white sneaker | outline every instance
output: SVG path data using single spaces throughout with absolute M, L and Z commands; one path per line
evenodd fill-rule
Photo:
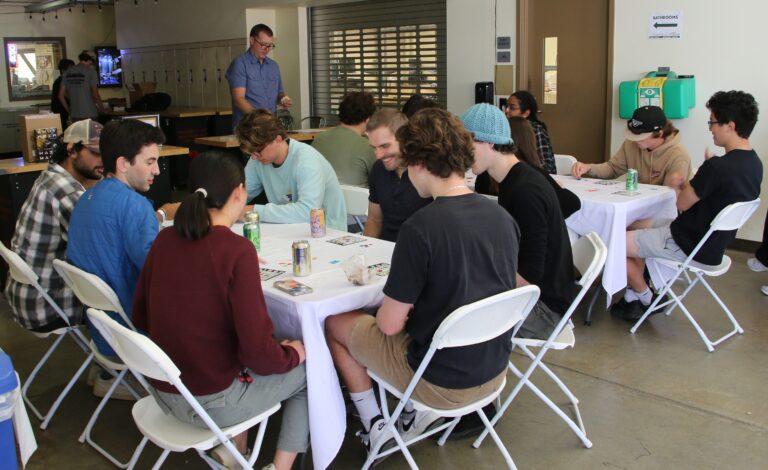
M 112 399 L 116 399 L 130 401 L 135 401 L 134 397 L 123 383 L 127 382 L 133 390 L 137 392 L 140 397 L 148 396 L 148 392 L 144 388 L 135 378 L 131 373 L 127 373 L 123 378 L 121 383 L 116 388 L 111 396 Z M 92 391 L 93 395 L 97 397 L 104 397 L 116 379 L 115 377 L 102 378 L 100 374 L 97 374 Z
M 758 259 L 754 257 L 747 260 L 747 265 L 749 269 L 755 272 L 763 272 L 768 271 L 768 267 L 758 260 Z
M 406 421 L 407 417 L 398 421 L 398 430 L 406 443 L 412 439 L 444 423 L 444 418 L 431 411 L 417 411 L 414 413 L 409 413 L 410 417 L 410 420 Z
M 768 285 L 764 285 L 761 287 L 761 291 L 763 294 L 768 296 Z
M 380 415 L 371 419 L 370 429 L 368 432 L 362 431 L 357 433 L 366 447 L 366 450 L 370 453 L 371 449 L 380 441 L 384 441 L 379 450 L 379 452 L 387 450 L 396 445 L 394 438 L 390 432 L 385 432 L 386 420 Z
M 227 469 L 236 470 L 241 470 L 241 466 L 233 455 L 229 451 L 224 444 L 220 444 L 211 451 L 211 457 L 218 463 Z M 275 470 L 274 464 L 271 463 L 263 469 L 271 470 Z M 248 460 L 247 454 L 242 456 Z

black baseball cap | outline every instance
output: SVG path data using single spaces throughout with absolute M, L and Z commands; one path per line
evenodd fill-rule
M 667 119 L 662 109 L 656 106 L 643 106 L 635 110 L 631 119 L 627 121 L 627 127 L 624 133 L 626 139 L 633 141 L 640 141 L 650 137 L 652 133 L 656 132 L 662 129 L 666 123 Z

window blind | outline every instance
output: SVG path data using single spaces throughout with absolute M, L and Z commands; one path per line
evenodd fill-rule
M 413 94 L 417 93 L 444 104 L 446 100 L 446 0 L 430 0 L 417 2 L 398 0 L 385 1 L 369 1 L 308 8 L 310 30 L 312 115 L 325 117 L 330 125 L 337 122 L 338 105 L 346 92 L 363 90 L 372 94 L 378 106 L 399 107 Z

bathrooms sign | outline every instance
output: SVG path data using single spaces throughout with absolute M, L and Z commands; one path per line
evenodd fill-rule
M 680 39 L 682 30 L 682 12 L 655 12 L 650 14 L 649 18 L 648 35 L 649 39 Z

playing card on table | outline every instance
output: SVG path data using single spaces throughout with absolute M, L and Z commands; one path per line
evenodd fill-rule
M 365 241 L 366 239 L 362 237 L 357 237 L 352 235 L 348 235 L 328 240 L 329 243 L 333 243 L 341 246 L 345 246 Z

